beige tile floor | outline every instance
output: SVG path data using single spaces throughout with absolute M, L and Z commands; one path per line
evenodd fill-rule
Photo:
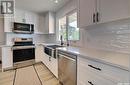
M 0 85 L 13 85 L 14 78 L 15 72 L 15 70 L 11 70 L 9 71 L 3 72 L 1 73 L 0 71 Z
M 60 85 L 58 81 L 55 77 L 43 64 L 39 63 L 40 64 L 37 64 L 30 66 L 22 68 L 16 69 L 17 70 L 12 70 L 4 72 L 0 72 L 0 85 Z

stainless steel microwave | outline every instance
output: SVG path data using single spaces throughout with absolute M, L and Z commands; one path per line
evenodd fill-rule
M 20 23 L 14 22 L 13 28 L 13 32 L 16 33 L 20 33 L 33 34 L 34 32 L 34 24 L 32 24 Z

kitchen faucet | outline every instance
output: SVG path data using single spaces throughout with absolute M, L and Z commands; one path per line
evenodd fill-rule
M 63 42 L 63 36 L 61 35 L 60 37 L 61 45 L 65 44 Z
M 64 45 L 63 40 L 63 36 L 61 34 L 60 39 L 61 43 L 59 43 L 63 46 Z M 69 46 L 69 40 L 67 38 L 67 46 Z
M 69 46 L 69 40 L 67 38 L 67 46 Z

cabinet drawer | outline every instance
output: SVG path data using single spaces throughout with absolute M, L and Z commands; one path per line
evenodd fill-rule
M 84 65 L 82 64 L 78 65 L 80 66 L 78 72 L 79 70 L 78 79 L 79 77 L 78 81 L 79 79 L 78 85 L 117 85 L 116 82 L 109 80 L 106 78 L 105 78 L 101 75 L 99 75 L 92 71 L 88 68 L 84 67 Z
M 114 82 L 110 80 L 108 80 L 108 79 L 98 75 L 97 74 L 92 72 L 88 70 L 84 73 L 86 75 L 86 79 L 85 77 L 84 80 L 81 81 L 81 85 L 117 85 L 116 82 Z
M 92 72 L 96 75 L 98 76 L 102 76 L 103 78 L 111 81 L 116 83 L 125 82 L 129 82 L 129 72 L 121 69 L 119 68 L 114 67 L 107 65 L 101 63 L 86 59 L 82 58 L 78 58 L 79 67 L 82 67 L 79 69 L 82 69 L 81 72 L 84 71 L 84 73 L 88 73 L 88 71 Z

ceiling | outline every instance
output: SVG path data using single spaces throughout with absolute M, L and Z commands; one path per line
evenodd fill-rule
M 24 9 L 27 10 L 39 13 L 50 11 L 56 11 L 66 4 L 68 1 L 71 1 L 69 0 L 59 0 L 59 3 L 54 3 L 54 1 L 52 0 L 15 0 L 15 4 L 16 8 Z

